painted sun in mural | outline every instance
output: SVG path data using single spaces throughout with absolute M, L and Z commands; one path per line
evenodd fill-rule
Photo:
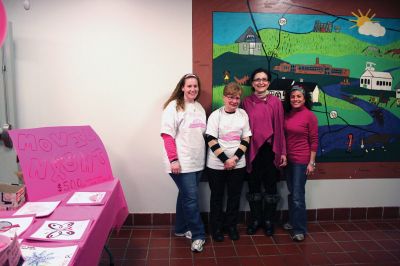
M 365 15 L 358 9 L 358 11 L 359 15 L 353 12 L 350 12 L 358 19 L 354 20 L 349 20 L 355 23 L 357 23 L 350 28 L 353 28 L 357 26 L 360 27 L 365 23 L 368 22 L 375 22 L 371 20 L 375 17 L 376 14 L 375 13 L 370 16 L 369 15 L 370 11 L 371 13 L 371 9 L 369 9 Z

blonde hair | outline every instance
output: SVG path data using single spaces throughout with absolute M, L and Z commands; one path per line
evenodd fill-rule
M 225 86 L 223 90 L 223 94 L 224 96 L 231 95 L 241 95 L 243 91 L 241 86 L 237 83 L 235 82 L 231 82 L 226 85 Z
M 177 103 L 176 108 L 177 111 L 181 110 L 183 111 L 185 110 L 184 97 L 184 93 L 182 90 L 185 84 L 187 78 L 194 78 L 197 80 L 198 86 L 198 93 L 195 99 L 196 100 L 200 97 L 201 87 L 200 80 L 198 76 L 192 73 L 187 73 L 189 74 L 186 74 L 180 79 L 171 95 L 168 99 L 164 104 L 163 108 L 165 109 L 168 105 L 172 101 L 176 100 Z

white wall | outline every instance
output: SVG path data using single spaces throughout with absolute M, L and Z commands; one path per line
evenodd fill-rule
M 14 62 L 14 55 L 12 41 L 12 28 L 9 26 L 6 37 L 3 44 L 0 49 L 0 63 L 3 69 L 4 66 L 7 71 L 0 71 L 0 131 L 3 135 L 6 130 L 13 127 L 16 123 L 15 106 L 16 102 L 15 99 L 14 81 L 15 83 Z M 14 150 L 6 147 L 2 141 L 0 141 L 0 183 L 15 184 L 20 182 L 16 175 L 16 171 L 19 170 L 16 160 L 16 154 Z
M 175 211 L 176 187 L 168 176 L 163 172 L 162 157 L 162 143 L 159 134 L 161 107 L 181 76 L 192 70 L 192 61 L 191 0 L 154 0 L 150 1 L 132 0 L 31 0 L 31 10 L 25 11 L 21 1 L 4 0 L 9 19 L 13 24 L 15 48 L 17 119 L 17 127 L 24 128 L 64 125 L 91 125 L 104 142 L 110 158 L 114 175 L 121 179 L 131 213 L 167 213 Z M 385 180 L 342 180 L 310 181 L 307 186 L 307 200 L 309 208 L 381 206 L 400 206 L 399 188 L 400 180 Z M 206 182 L 201 185 L 202 209 L 208 210 L 209 189 Z M 282 191 L 286 193 L 285 185 L 281 183 Z M 242 208 L 247 207 L 243 199 Z

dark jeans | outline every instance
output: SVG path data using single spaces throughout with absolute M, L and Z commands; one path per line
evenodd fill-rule
M 273 162 L 275 156 L 271 146 L 269 143 L 264 143 L 260 148 L 255 158 L 252 163 L 252 172 L 248 174 L 248 179 L 249 193 L 261 193 L 262 191 L 261 187 L 263 183 L 266 195 L 277 195 L 277 185 L 279 173 Z
M 197 172 L 195 172 L 176 174 L 170 174 L 170 175 L 176 184 L 179 190 L 177 199 L 176 208 L 176 216 L 175 233 L 184 233 L 187 231 L 191 231 L 192 235 L 192 240 L 201 239 L 205 239 L 205 235 L 204 226 L 200 214 L 199 206 L 198 201 L 198 186 L 200 179 L 202 170 Z
M 210 219 L 211 229 L 214 231 L 219 229 L 222 230 L 224 226 L 229 227 L 236 227 L 238 221 L 240 202 L 241 194 L 245 172 L 245 168 L 230 170 L 218 170 L 206 168 L 211 193 L 210 204 Z M 223 200 L 225 192 L 225 186 L 227 189 L 227 196 L 226 213 L 224 218 L 223 206 L 224 204 Z
M 287 186 L 289 191 L 288 199 L 289 215 L 289 222 L 293 227 L 293 234 L 306 234 L 307 230 L 307 218 L 305 198 L 305 186 L 307 179 L 306 171 L 307 167 L 307 164 L 298 164 L 289 162 L 286 173 Z

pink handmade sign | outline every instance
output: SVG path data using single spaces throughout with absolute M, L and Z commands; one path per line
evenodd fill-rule
M 114 179 L 109 160 L 103 144 L 97 135 L 90 126 L 72 126 L 70 127 L 52 127 L 29 129 L 15 129 L 9 131 L 15 149 L 19 159 L 23 174 L 29 200 L 33 201 L 59 194 L 76 191 L 75 190 Z

